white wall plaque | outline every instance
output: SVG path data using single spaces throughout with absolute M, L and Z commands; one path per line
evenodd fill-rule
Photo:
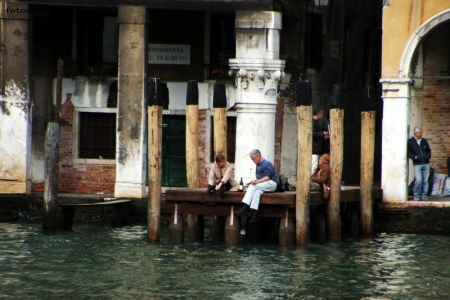
M 167 64 L 186 65 L 190 65 L 190 45 L 165 44 L 149 44 L 148 55 L 148 60 L 149 64 Z

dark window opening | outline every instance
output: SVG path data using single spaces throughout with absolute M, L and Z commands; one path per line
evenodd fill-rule
M 380 86 L 379 81 L 381 74 L 381 31 L 376 28 L 366 27 L 364 31 L 364 63 L 363 70 L 364 74 L 363 79 L 362 86 L 372 86 L 377 88 Z
M 77 15 L 77 49 L 76 74 L 86 76 L 117 76 L 118 48 L 118 29 L 117 12 L 113 10 L 79 9 Z
M 116 113 L 103 113 L 81 112 L 79 114 L 79 158 L 94 159 L 115 159 L 116 145 Z
M 323 27 L 323 16 L 320 14 L 308 13 L 307 18 L 307 23 L 306 46 L 305 48 L 306 52 L 305 59 L 306 57 L 306 67 L 313 69 L 322 69 L 322 49 Z
M 220 79 L 228 77 L 229 65 L 229 59 L 235 57 L 235 50 L 236 46 L 235 37 L 235 15 L 211 14 L 211 21 L 210 44 L 210 68 L 209 73 L 210 79 Z
M 236 140 L 236 117 L 232 116 L 228 116 L 227 119 L 227 152 L 226 157 L 228 162 L 233 163 L 235 162 Z M 214 153 L 215 153 L 214 146 L 214 119 L 215 118 L 211 117 L 211 144 L 210 161 L 213 162 L 215 158 Z

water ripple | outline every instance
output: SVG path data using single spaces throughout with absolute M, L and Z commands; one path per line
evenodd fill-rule
M 389 234 L 372 239 L 350 240 L 337 243 L 313 244 L 288 248 L 270 244 L 243 243 L 237 246 L 227 246 L 222 243 L 207 241 L 203 243 L 186 243 L 182 245 L 173 245 L 168 242 L 167 227 L 162 228 L 161 242 L 155 245 L 149 245 L 146 240 L 146 227 L 139 225 L 116 228 L 87 225 L 75 226 L 72 232 L 59 232 L 52 234 L 43 234 L 38 224 L 0 224 L 0 299 L 214 299 L 444 299 L 448 297 L 447 286 L 450 282 L 450 259 L 447 254 L 450 243 L 450 237 L 408 234 Z

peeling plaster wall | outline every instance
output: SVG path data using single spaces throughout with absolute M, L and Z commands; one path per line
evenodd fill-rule
M 30 106 L 28 101 L 26 101 L 26 91 L 24 87 L 16 84 L 12 79 L 6 85 L 6 97 L 0 96 L 0 169 L 0 193 L 4 194 L 9 193 L 30 193 L 30 184 L 27 180 L 29 173 L 29 162 L 31 133 L 30 126 L 31 121 L 30 112 Z
M 60 160 L 60 175 L 59 186 L 60 192 L 85 193 L 101 193 L 109 194 L 114 193 L 115 171 L 115 165 L 103 164 L 99 161 L 94 163 L 78 163 L 73 156 L 73 140 L 77 131 L 72 128 L 72 117 L 61 129 Z M 106 108 L 109 86 L 116 78 L 95 78 L 77 77 L 73 79 L 64 77 L 62 84 L 63 108 L 66 100 L 66 94 L 72 94 L 71 101 L 74 109 L 93 108 L 101 109 Z M 208 110 L 212 115 L 213 109 L 213 93 L 215 81 L 199 83 L 199 167 L 199 185 L 204 187 L 210 166 L 208 145 L 211 141 L 206 137 L 211 134 L 207 128 L 206 115 Z M 185 114 L 187 82 L 168 82 L 169 96 L 169 109 L 164 111 L 165 114 Z M 44 156 L 34 157 L 32 163 L 33 174 L 32 179 L 34 191 L 42 191 L 44 178 Z M 227 109 L 235 106 L 235 86 L 226 83 Z M 52 103 L 56 105 L 56 94 L 53 92 Z M 52 90 L 56 91 L 56 79 L 54 79 Z
M 69 78 L 64 78 L 62 82 L 62 104 L 64 104 L 66 100 L 67 94 L 72 94 L 71 100 L 74 107 L 79 108 L 91 107 L 92 108 L 107 108 L 107 100 L 110 84 L 116 79 L 111 77 L 107 78 L 95 78 L 77 77 L 73 79 Z M 44 155 L 43 150 L 35 149 L 31 163 L 32 169 L 31 180 L 33 184 L 33 191 L 43 191 L 44 173 Z M 51 101 L 54 107 L 56 104 L 56 77 L 53 81 L 52 91 L 53 91 Z M 72 153 L 72 143 L 61 144 L 61 148 L 65 145 L 71 148 L 67 150 Z M 70 159 L 72 162 L 73 158 L 70 154 Z M 64 170 L 60 170 L 60 173 L 64 173 Z M 62 135 L 64 134 L 65 130 L 62 130 Z M 60 149 L 63 152 L 67 149 Z M 83 185 L 82 180 L 79 185 Z M 70 134 L 72 135 L 72 130 L 70 130 Z

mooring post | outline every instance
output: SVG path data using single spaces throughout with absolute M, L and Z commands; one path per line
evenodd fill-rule
M 343 162 L 343 149 L 344 133 L 343 122 L 344 118 L 343 101 L 343 85 L 335 85 L 333 90 L 330 113 L 330 179 L 330 196 L 327 208 L 327 236 L 330 241 L 341 241 L 341 228 L 342 228 L 340 216 L 340 193 Z
M 57 123 L 61 120 L 61 115 L 60 117 L 61 112 L 62 100 L 62 87 L 63 75 L 64 67 L 63 69 L 64 64 L 62 59 L 58 60 L 57 68 L 57 72 L 56 91 L 56 106 L 54 114 L 54 118 Z
M 280 220 L 279 229 L 279 245 L 282 246 L 290 246 L 295 244 L 295 235 L 293 222 L 292 218 L 290 218 L 288 213 L 288 209 L 286 209 L 285 217 L 284 217 Z
M 235 207 L 231 206 L 230 211 L 230 215 L 227 217 L 225 227 L 225 243 L 228 245 L 235 245 L 239 244 L 240 240 L 240 222 L 239 218 L 234 215 L 234 208 Z
M 224 216 L 219 215 L 215 215 L 210 218 L 209 236 L 212 240 L 216 241 L 223 240 L 224 236 L 224 230 L 225 220 Z
M 213 102 L 214 112 L 214 143 L 213 141 L 214 149 L 214 156 L 221 154 L 228 158 L 227 153 L 227 102 L 226 97 L 225 84 L 221 83 L 215 83 L 214 86 Z M 218 239 L 223 238 L 224 230 L 224 218 L 221 216 L 214 215 L 210 223 L 210 234 L 214 239 Z
M 375 138 L 375 121 L 376 117 L 375 104 L 375 100 L 373 96 L 373 87 L 365 87 L 363 90 L 362 100 L 361 123 L 361 149 L 360 198 L 360 211 L 361 233 L 362 237 L 371 237 L 373 229 L 373 184 L 374 160 Z
M 148 164 L 148 176 L 149 180 L 148 187 L 148 195 L 149 199 L 148 208 L 148 221 L 147 236 L 148 242 L 155 242 L 159 241 L 159 234 L 161 207 L 161 180 L 162 158 L 162 104 L 163 104 L 161 83 L 159 78 L 149 78 L 148 105 L 148 150 L 147 154 Z
M 171 217 L 170 219 L 169 230 L 169 241 L 173 243 L 179 244 L 184 243 L 184 228 L 183 219 L 181 215 L 178 212 L 177 204 L 175 204 L 175 209 L 174 213 Z
M 300 81 L 297 85 L 297 134 L 298 138 L 297 153 L 297 178 L 296 201 L 296 244 L 299 245 L 308 243 L 310 239 L 310 183 L 312 158 L 312 112 L 311 101 L 312 99 L 310 81 Z
M 59 148 L 60 136 L 59 122 L 50 122 L 47 126 L 45 139 L 44 162 L 44 199 L 45 209 L 43 221 L 43 231 L 54 231 L 58 228 L 57 222 L 58 202 L 57 204 L 58 190 Z
M 198 163 L 199 159 L 198 152 L 199 136 L 198 138 L 199 124 L 198 102 L 199 98 L 198 84 L 197 81 L 192 80 L 187 83 L 186 112 L 186 159 L 187 181 L 188 188 L 198 188 L 199 176 L 198 177 L 199 170 Z M 188 235 L 191 242 L 203 241 L 203 216 L 198 216 L 190 214 L 187 216 L 188 228 Z
M 226 111 L 227 104 L 225 87 L 225 83 L 215 83 L 214 86 L 213 102 L 214 112 L 214 154 L 216 155 L 221 154 L 227 157 L 227 109 Z

